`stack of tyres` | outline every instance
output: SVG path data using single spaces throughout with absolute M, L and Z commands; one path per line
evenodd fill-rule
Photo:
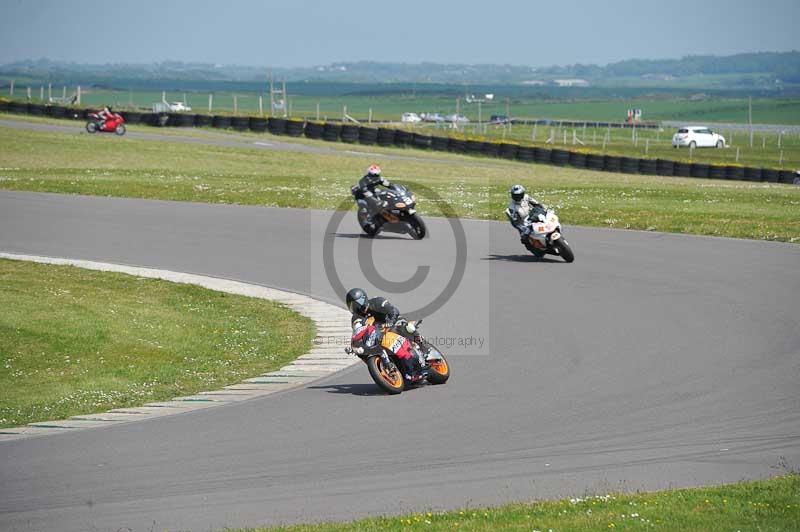
M 294 137 L 298 137 L 303 135 L 304 131 L 305 123 L 301 120 L 288 119 L 286 123 L 286 132 L 288 136 Z
M 708 178 L 710 170 L 709 164 L 703 163 L 692 163 L 690 171 L 691 176 L 697 178 Z
M 788 170 L 784 169 L 779 171 L 779 182 L 787 184 L 796 184 L 800 183 L 800 174 L 792 170 Z
M 639 159 L 639 173 L 646 175 L 657 175 L 657 161 L 654 159 Z
M 466 152 L 469 154 L 478 155 L 482 153 L 483 141 L 470 139 L 466 141 Z
M 263 117 L 249 117 L 249 130 L 256 132 L 265 132 L 267 129 L 267 119 Z
M 533 147 L 534 162 L 542 164 L 549 164 L 552 159 L 552 150 L 545 148 L 537 147 Z
M 689 163 L 678 161 L 673 162 L 673 170 L 674 176 L 681 177 L 691 177 L 691 164 Z
M 450 138 L 448 145 L 448 151 L 455 153 L 466 153 L 467 149 L 466 144 L 466 140 L 453 138 Z
M 517 159 L 524 162 L 533 162 L 535 159 L 535 148 L 528 146 L 520 146 L 517 151 Z
M 432 136 L 431 141 L 431 146 L 433 150 L 440 151 L 448 151 L 449 149 L 450 140 L 449 137 Z
M 518 145 L 509 143 L 501 143 L 500 145 L 499 154 L 501 158 L 513 160 L 517 158 L 517 155 L 519 147 Z
M 620 169 L 623 173 L 632 174 L 638 174 L 639 170 L 639 163 L 638 159 L 627 157 L 620 157 Z
M 753 167 L 744 167 L 744 179 L 748 181 L 762 181 L 762 169 Z
M 395 130 L 387 128 L 378 128 L 377 143 L 381 146 L 390 146 L 394 144 L 395 140 Z
M 9 102 L 8 111 L 12 113 L 20 114 L 24 114 L 28 112 L 28 104 L 24 102 L 14 101 Z
M 712 179 L 726 179 L 726 169 L 724 166 L 714 165 L 710 165 L 708 177 Z
M 232 128 L 238 131 L 248 131 L 250 124 L 250 118 L 246 116 L 235 116 L 231 118 L 231 124 Z
M 498 143 L 485 141 L 486 142 L 482 142 L 481 151 L 482 155 L 490 157 L 499 157 L 499 151 L 500 147 Z
M 342 141 L 346 143 L 357 143 L 359 136 L 359 126 L 351 124 L 343 124 L 341 128 L 340 136 Z
M 282 135 L 286 134 L 288 125 L 287 119 L 279 117 L 269 117 L 268 121 L 266 126 L 270 133 L 274 135 Z
M 621 161 L 619 156 L 605 155 L 604 158 L 604 170 L 611 172 L 620 172 L 621 168 Z
M 194 117 L 195 127 L 210 127 L 213 122 L 213 118 L 211 115 L 201 114 L 195 114 Z
M 168 125 L 172 127 L 194 127 L 194 115 L 190 114 L 178 113 L 168 113 Z
M 142 121 L 142 113 L 137 111 L 124 111 L 120 113 L 124 119 L 127 124 L 140 124 Z
M 780 175 L 779 170 L 774 169 L 770 168 L 762 168 L 762 180 L 766 182 L 775 183 L 779 183 Z
M 220 115 L 215 115 L 212 119 L 212 127 L 217 128 L 223 129 L 227 129 L 231 127 L 232 121 L 230 116 Z
M 656 170 L 658 175 L 663 176 L 674 176 L 674 163 L 672 160 L 662 159 L 656 159 Z
M 568 163 L 571 166 L 577 168 L 586 168 L 587 164 L 587 154 L 580 152 L 570 152 Z
M 358 139 L 359 143 L 367 145 L 373 145 L 377 143 L 378 131 L 376 128 L 361 126 L 358 130 Z
M 558 166 L 565 166 L 568 164 L 570 155 L 568 151 L 559 149 L 553 149 L 551 156 L 551 162 Z
M 0 112 L 8 112 L 10 103 L 8 100 L 0 99 Z
M 603 155 L 591 153 L 586 155 L 586 167 L 593 170 L 604 170 L 604 159 Z
M 745 176 L 744 175 L 744 168 L 740 166 L 732 166 L 725 166 L 725 179 L 732 180 L 744 180 Z
M 29 103 L 27 109 L 28 114 L 35 116 L 43 116 L 45 113 L 45 105 L 39 104 Z
M 310 139 L 321 139 L 323 134 L 324 127 L 324 123 L 314 122 L 307 122 L 304 131 L 306 137 Z
M 338 123 L 326 122 L 323 127 L 322 137 L 324 141 L 334 142 L 339 141 L 342 129 L 342 125 Z
M 413 145 L 413 135 L 411 132 L 404 130 L 395 130 L 394 144 L 401 147 L 406 146 Z
M 415 147 L 421 149 L 427 149 L 431 147 L 432 140 L 430 135 L 424 135 L 417 133 L 413 133 L 413 142 Z

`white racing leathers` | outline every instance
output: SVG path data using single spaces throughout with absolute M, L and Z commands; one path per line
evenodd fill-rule
M 522 199 L 518 202 L 511 200 L 505 212 L 511 223 L 523 236 L 527 228 L 526 221 L 533 207 L 534 207 L 540 204 L 532 198 L 526 193 Z

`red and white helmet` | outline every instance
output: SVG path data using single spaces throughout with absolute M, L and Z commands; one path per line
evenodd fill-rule
M 367 171 L 367 175 L 376 176 L 380 176 L 381 174 L 381 168 L 377 164 L 373 164 L 368 167 Z

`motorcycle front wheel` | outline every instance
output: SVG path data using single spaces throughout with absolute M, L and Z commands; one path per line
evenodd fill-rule
M 396 365 L 390 360 L 387 364 L 381 356 L 373 356 L 367 360 L 367 364 L 370 375 L 378 386 L 386 392 L 393 395 L 402 393 L 405 385 L 402 373 Z
M 441 358 L 428 361 L 429 371 L 427 379 L 429 383 L 436 385 L 446 383 L 450 376 L 450 370 L 449 365 L 444 356 L 439 352 Z
M 126 128 L 122 123 L 115 128 L 115 133 L 120 136 L 124 135 L 126 132 Z
M 574 262 L 574 254 L 571 248 L 563 238 L 563 237 L 553 242 L 552 246 L 557 250 L 559 255 L 563 258 L 565 262 L 570 263 Z
M 409 217 L 408 221 L 414 231 L 413 237 L 418 240 L 422 239 L 426 236 L 427 232 L 427 228 L 423 220 L 415 213 Z

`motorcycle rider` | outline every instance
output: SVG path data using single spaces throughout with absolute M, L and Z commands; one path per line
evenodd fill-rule
M 386 178 L 381 175 L 381 168 L 377 164 L 373 164 L 368 167 L 367 172 L 359 181 L 356 187 L 367 202 L 370 212 L 374 215 L 381 208 L 386 206 L 387 202 L 378 200 L 375 189 L 379 184 L 387 188 L 392 185 Z
M 100 121 L 98 129 L 103 130 L 105 126 L 107 120 L 113 117 L 112 107 L 108 106 L 104 106 L 102 110 L 97 113 L 97 115 Z
M 351 323 L 353 330 L 353 339 L 357 341 L 373 331 L 370 327 L 379 327 L 383 329 L 390 329 L 408 338 L 419 342 L 420 338 L 415 325 L 401 317 L 398 309 L 383 297 L 368 298 L 367 294 L 362 288 L 353 288 L 346 293 L 346 305 L 352 314 Z M 410 353 L 405 357 L 398 353 L 398 358 L 403 362 L 406 381 L 417 382 L 423 378 L 420 372 L 422 362 Z M 368 326 L 367 321 L 371 316 L 374 320 L 373 324 Z
M 520 239 L 523 244 L 527 243 L 527 239 L 530 228 L 526 222 L 532 210 L 538 207 L 544 209 L 543 205 L 538 202 L 527 194 L 525 188 L 519 184 L 511 186 L 510 193 L 511 199 L 505 213 L 511 224 L 520 232 Z M 543 215 L 539 214 L 540 220 Z

